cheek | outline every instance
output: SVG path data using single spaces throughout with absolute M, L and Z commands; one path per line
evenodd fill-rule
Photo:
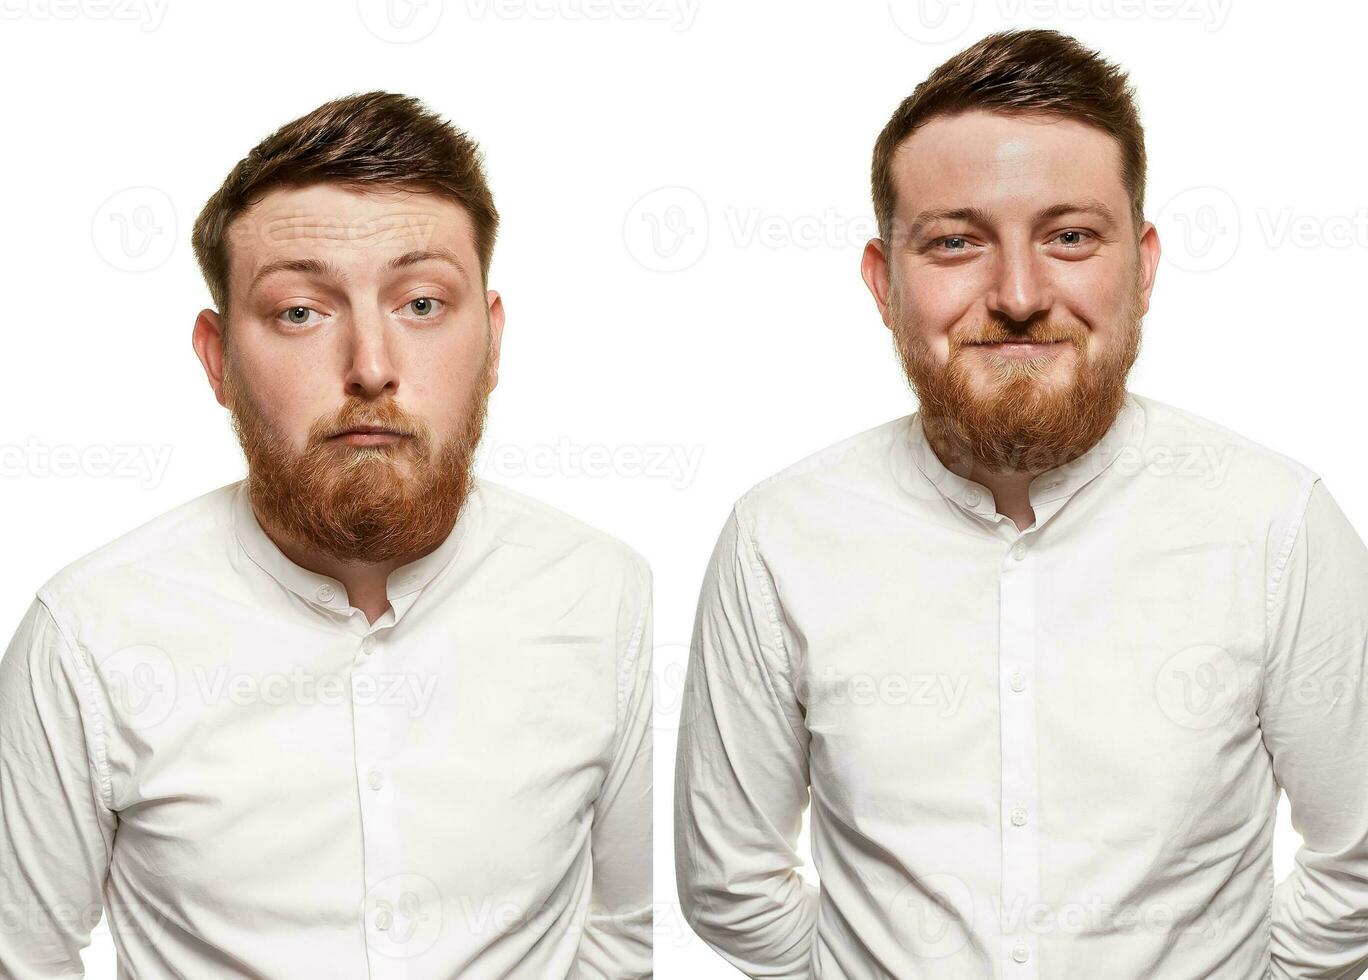
M 910 271 L 903 280 L 899 295 L 900 309 L 896 312 L 901 328 L 918 337 L 939 363 L 946 364 L 949 353 L 949 335 L 957 326 L 970 320 L 981 306 L 982 291 L 967 271 L 942 268 L 922 268 Z
M 1081 261 L 1066 265 L 1057 270 L 1055 276 L 1055 303 L 1100 334 L 1113 332 L 1122 319 L 1129 313 L 1134 299 L 1134 272 L 1118 264 L 1098 261 Z
M 926 265 L 906 269 L 901 279 L 900 297 L 907 313 L 927 326 L 929 330 L 943 332 L 981 305 L 987 288 L 980 265 L 946 266 Z
M 337 406 L 329 403 L 324 392 L 315 390 L 311 381 L 316 375 L 304 369 L 291 373 L 281 371 L 279 364 L 254 376 L 249 394 L 254 410 L 276 438 L 286 440 L 293 451 L 297 453 L 306 450 L 311 427 L 320 419 L 335 414 Z
M 484 378 L 482 371 L 487 347 L 481 336 L 476 335 L 473 340 L 468 335 L 453 339 L 450 343 L 434 345 L 412 361 L 401 385 L 409 393 L 409 398 L 399 400 L 408 402 L 409 411 L 419 413 L 430 419 L 432 426 L 444 436 L 464 424 L 471 400 Z

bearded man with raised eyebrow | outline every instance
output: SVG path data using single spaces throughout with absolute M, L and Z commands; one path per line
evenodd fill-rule
M 651 569 L 633 549 L 559 511 L 471 473 L 498 367 L 505 308 L 487 281 L 498 218 L 475 142 L 411 97 L 373 91 L 329 102 L 275 131 L 234 167 L 199 215 L 192 241 L 216 307 L 198 314 L 192 342 L 215 398 L 228 409 L 247 461 L 248 477 L 183 504 L 62 569 L 39 588 L 0 665 L 0 907 L 20 913 L 0 931 L 0 976 L 22 980 L 82 976 L 81 953 L 104 906 L 123 976 L 139 978 L 638 978 L 651 976 Z

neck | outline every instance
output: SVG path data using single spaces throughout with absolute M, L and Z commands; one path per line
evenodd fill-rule
M 308 544 L 290 538 L 262 518 L 253 508 L 259 523 L 266 534 L 292 562 L 310 571 L 333 578 L 344 585 L 350 604 L 363 612 L 372 624 L 390 608 L 387 592 L 387 582 L 393 571 L 420 558 L 436 549 L 442 539 L 419 551 L 375 563 L 343 561 Z
M 1011 519 L 1020 531 L 1028 527 L 1036 520 L 1029 499 L 1029 485 L 1042 470 L 1022 469 L 1002 471 L 989 466 L 973 455 L 964 444 L 953 439 L 950 433 L 952 427 L 938 424 L 935 419 L 923 419 L 923 430 L 931 447 L 942 464 L 949 470 L 966 479 L 986 487 L 992 494 L 998 512 Z

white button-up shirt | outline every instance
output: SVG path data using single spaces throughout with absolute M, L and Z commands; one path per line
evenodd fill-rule
M 192 500 L 63 569 L 39 589 L 0 664 L 0 974 L 18 980 L 82 976 L 80 953 L 104 903 L 123 978 L 530 978 L 650 976 L 651 969 L 651 573 L 640 555 L 608 536 L 508 489 L 479 480 L 450 535 L 436 550 L 388 576 L 389 609 L 373 623 L 349 603 L 344 584 L 296 565 L 262 532 L 241 481 Z
M 915 413 L 836 444 L 757 485 L 737 502 L 713 554 L 700 597 L 682 710 L 676 778 L 676 871 L 685 914 L 700 936 L 753 977 L 1156 980 L 1356 977 L 1368 961 L 1368 551 L 1315 472 L 1222 427 L 1131 392 L 1107 436 L 1081 458 L 1035 477 L 1028 490 L 1036 521 L 1023 531 L 997 511 L 991 489 L 955 474 L 937 459 Z M 1304 839 L 1294 873 L 1275 888 L 1270 849 L 1280 786 L 1288 792 L 1293 823 Z M 810 799 L 815 890 L 796 870 L 801 816 Z

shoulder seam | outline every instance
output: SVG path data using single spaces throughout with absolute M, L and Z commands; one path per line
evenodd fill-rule
M 99 787 L 100 802 L 108 810 L 113 810 L 112 781 L 109 770 L 107 747 L 108 739 L 106 721 L 98 706 L 99 702 L 95 692 L 95 671 L 84 649 L 74 641 L 70 632 L 56 614 L 50 599 L 41 591 L 35 596 L 57 630 L 67 654 L 71 657 L 82 684 L 79 701 L 83 703 L 93 730 L 95 749 L 95 766 Z
M 1264 650 L 1263 662 L 1266 669 L 1271 648 L 1274 610 L 1285 570 L 1296 541 L 1303 529 L 1311 498 L 1316 485 L 1321 482 L 1321 477 L 1313 471 L 1305 486 L 1299 494 L 1293 510 L 1293 518 L 1276 555 L 1267 585 L 1266 594 Z
M 652 576 L 643 559 L 637 566 L 642 575 L 642 595 L 641 606 L 625 651 L 618 665 L 618 676 L 614 744 L 622 737 L 626 718 L 627 705 L 644 642 L 647 614 L 652 604 Z
M 733 510 L 736 519 L 739 536 L 743 538 L 752 559 L 742 556 L 742 561 L 749 566 L 756 579 L 765 607 L 766 619 L 776 647 L 784 659 L 786 684 L 793 690 L 793 663 L 779 623 L 777 594 L 771 587 L 770 575 L 754 539 L 751 526 L 743 511 L 749 492 L 735 503 Z M 799 744 L 803 744 L 803 738 L 787 712 L 783 712 L 787 724 Z

